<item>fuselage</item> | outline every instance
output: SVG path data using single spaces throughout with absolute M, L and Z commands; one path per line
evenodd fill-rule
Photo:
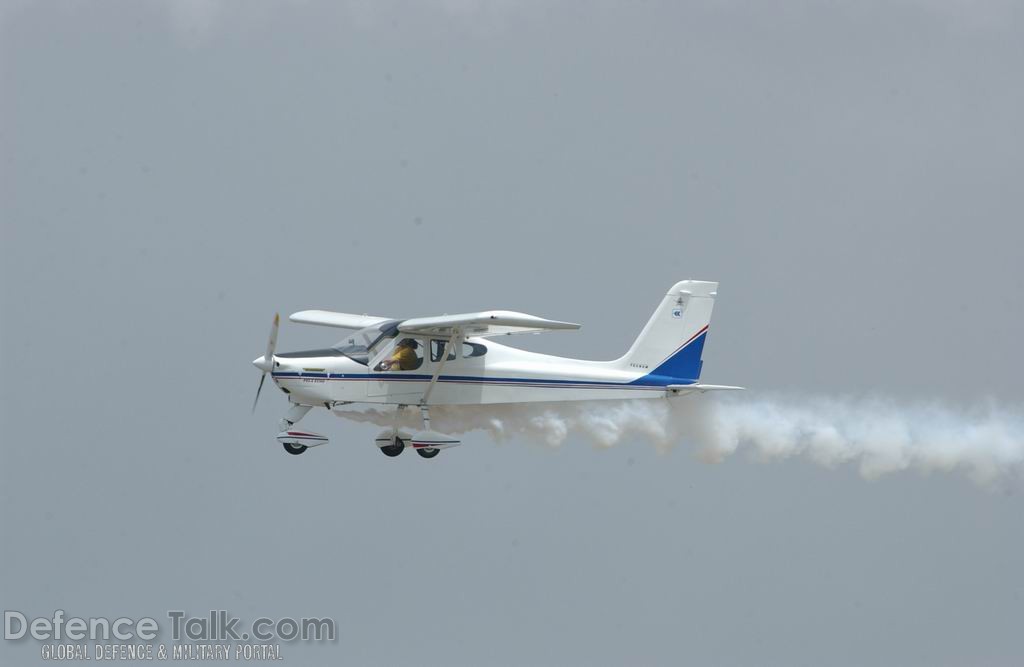
M 437 382 L 430 391 L 428 403 L 432 405 L 485 404 L 665 397 L 667 385 L 693 384 L 696 379 L 653 375 L 643 368 L 633 368 L 623 361 L 591 361 L 540 354 L 506 346 L 489 339 L 469 338 L 442 362 L 443 342 L 423 338 L 419 342 L 419 365 L 406 370 L 381 368 L 381 360 L 391 354 L 388 348 L 364 365 L 334 350 L 282 354 L 274 357 L 273 380 L 295 403 L 332 406 L 337 403 L 361 402 L 391 404 L 418 404 L 437 374 Z

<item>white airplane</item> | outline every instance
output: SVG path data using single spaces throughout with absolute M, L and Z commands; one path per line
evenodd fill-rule
M 354 403 L 396 405 L 395 425 L 377 435 L 376 444 L 386 456 L 398 456 L 409 445 L 423 458 L 434 458 L 440 450 L 460 444 L 458 438 L 431 430 L 429 407 L 434 406 L 674 397 L 699 392 L 742 388 L 699 383 L 703 350 L 718 283 L 688 280 L 676 283 L 667 293 L 629 350 L 620 358 L 610 361 L 591 361 L 540 354 L 510 347 L 495 341 L 495 336 L 579 329 L 580 325 L 509 311 L 492 311 L 401 320 L 318 310 L 300 311 L 289 316 L 293 322 L 353 330 L 353 334 L 330 348 L 275 354 L 279 317 L 275 315 L 265 354 L 252 363 L 263 372 L 256 396 L 257 403 L 267 372 L 292 404 L 280 422 L 277 439 L 288 453 L 296 455 L 328 442 L 328 437 L 294 427 L 315 406 L 331 410 Z M 423 429 L 412 432 L 399 427 L 398 416 L 408 405 L 420 408 Z

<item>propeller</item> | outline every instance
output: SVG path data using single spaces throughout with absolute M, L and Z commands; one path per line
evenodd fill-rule
M 265 355 L 253 362 L 254 366 L 261 370 L 262 372 L 255 399 L 253 404 L 252 411 L 254 414 L 265 379 L 267 373 L 272 371 L 274 363 L 273 357 L 276 346 L 279 326 L 279 314 L 275 314 L 266 349 Z

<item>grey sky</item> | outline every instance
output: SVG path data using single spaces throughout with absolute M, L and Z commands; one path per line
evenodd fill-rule
M 303 424 L 331 435 L 332 444 L 299 458 L 286 456 L 272 438 L 286 403 L 279 391 L 266 392 L 255 417 L 248 413 L 271 315 L 314 307 L 401 317 L 502 307 L 585 324 L 583 332 L 524 340 L 532 349 L 597 358 L 620 355 L 673 281 L 692 277 L 722 282 L 703 364 L 705 380 L 767 391 L 1020 406 L 1024 141 L 1024 32 L 1018 3 L 475 3 L 12 3 L 0 10 L 0 402 L 3 418 L 2 606 L 33 614 L 148 615 L 226 607 L 241 616 L 330 615 L 338 620 L 342 638 L 333 645 L 285 647 L 286 664 L 1020 664 L 1024 584 L 1021 488 L 981 490 L 960 475 L 896 474 L 868 483 L 851 466 L 827 471 L 798 460 L 756 466 L 740 455 L 716 466 L 699 463 L 684 446 L 663 457 L 639 439 L 598 451 L 575 437 L 558 450 L 518 441 L 497 445 L 480 433 L 433 461 L 384 458 L 371 445 L 375 428 L 312 413 Z M 279 350 L 335 342 L 331 332 L 284 324 Z M 4 662 L 32 663 L 39 646 L 4 642 Z

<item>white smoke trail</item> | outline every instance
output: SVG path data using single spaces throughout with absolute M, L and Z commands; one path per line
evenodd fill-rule
M 488 431 L 497 441 L 519 435 L 558 447 L 573 433 L 581 434 L 598 446 L 609 447 L 634 436 L 651 441 L 661 453 L 678 444 L 689 445 L 703 461 L 716 462 L 739 451 L 750 451 L 756 460 L 769 461 L 802 455 L 827 468 L 853 462 L 866 479 L 911 468 L 923 472 L 965 470 L 973 480 L 983 484 L 1024 473 L 1024 420 L 1019 412 L 1010 412 L 992 405 L 955 409 L 935 403 L 900 404 L 882 399 L 699 397 L 649 400 L 436 407 L 431 409 L 434 429 L 454 434 L 477 430 Z M 360 411 L 336 410 L 340 416 L 385 426 L 394 424 L 394 409 Z M 406 409 L 402 416 L 402 426 L 415 430 L 419 425 L 418 409 Z

